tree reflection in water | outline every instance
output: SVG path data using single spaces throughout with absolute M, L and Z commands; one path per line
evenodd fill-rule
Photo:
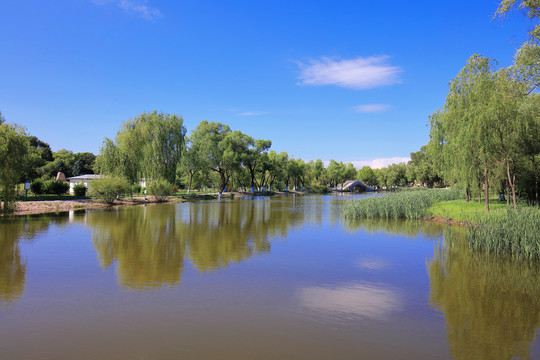
M 405 220 L 383 219 L 361 219 L 352 221 L 346 220 L 343 221 L 344 226 L 348 231 L 355 232 L 359 230 L 363 230 L 372 233 L 385 233 L 404 236 L 412 238 L 422 237 L 423 238 L 440 239 L 443 235 L 444 226 L 438 223 L 418 220 Z
M 87 213 L 86 224 L 92 229 L 94 246 L 102 266 L 109 267 L 116 260 L 119 282 L 122 286 L 134 289 L 140 289 L 160 287 L 164 285 L 179 286 L 186 256 L 198 271 L 209 272 L 226 267 L 231 263 L 240 262 L 256 254 L 268 253 L 270 249 L 270 239 L 277 237 L 285 237 L 292 225 L 302 223 L 303 211 L 291 212 L 288 205 L 282 202 L 237 200 L 227 202 L 197 203 L 149 206 Z
M 451 354 L 458 360 L 507 359 L 530 359 L 530 348 L 535 344 L 540 324 L 540 266 L 522 263 L 507 259 L 498 259 L 482 254 L 471 252 L 464 243 L 462 234 L 453 232 L 453 241 L 447 240 L 446 245 L 436 249 L 434 256 L 427 264 L 431 290 L 430 304 L 444 314 L 447 326 L 447 336 Z
M 67 213 L 57 215 L 23 216 L 18 217 L 6 218 L 0 220 L 0 306 L 9 304 L 20 298 L 25 288 L 26 276 L 26 260 L 22 258 L 19 244 L 21 240 L 31 241 L 39 234 L 45 232 L 50 226 L 54 224 L 58 225 L 67 223 L 69 218 Z
M 117 271 L 119 284 L 134 289 L 140 289 L 160 287 L 164 285 L 175 286 L 180 284 L 180 276 L 184 269 L 184 258 L 186 246 L 186 239 L 181 230 L 181 226 L 177 223 L 175 208 L 166 206 L 147 206 L 109 211 L 91 212 L 87 213 L 86 224 L 92 229 L 93 241 L 100 263 L 104 268 L 112 265 L 115 260 L 118 264 Z

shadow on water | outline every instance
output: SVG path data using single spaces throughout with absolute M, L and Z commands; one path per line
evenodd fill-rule
M 444 314 L 447 326 L 447 337 L 451 353 L 457 360 L 508 359 L 530 359 L 530 348 L 536 343 L 540 319 L 540 266 L 490 256 L 470 251 L 465 244 L 463 232 L 454 231 L 451 240 L 448 235 L 446 242 L 435 250 L 434 256 L 427 264 L 431 290 L 430 305 Z
M 10 217 L 0 219 L 0 306 L 9 304 L 19 299 L 23 292 L 25 287 L 26 277 L 26 260 L 21 256 L 20 245 L 20 241 L 31 241 L 42 233 L 45 233 L 51 225 L 59 225 L 67 223 L 69 219 L 68 213 L 56 215 L 14 217 Z

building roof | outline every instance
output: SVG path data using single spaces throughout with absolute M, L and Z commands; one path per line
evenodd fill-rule
M 69 180 L 93 180 L 100 179 L 101 177 L 101 175 L 93 174 L 85 174 L 83 175 L 76 176 L 74 177 L 70 177 L 65 180 L 71 181 Z
M 373 191 L 373 188 L 367 185 L 361 181 L 357 180 L 349 180 L 344 183 L 343 182 L 342 188 L 343 190 L 347 190 L 352 189 L 356 187 L 360 187 L 364 189 L 366 191 Z

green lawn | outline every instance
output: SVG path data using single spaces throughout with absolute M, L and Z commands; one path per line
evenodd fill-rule
M 459 200 L 447 201 L 437 203 L 429 208 L 428 211 L 429 215 L 439 217 L 452 219 L 456 221 L 463 221 L 472 219 L 480 215 L 485 213 L 485 206 L 484 201 L 480 204 L 476 201 L 471 201 L 467 203 L 463 198 Z M 504 212 L 507 208 L 506 203 L 499 202 L 497 198 L 490 198 L 490 213 Z

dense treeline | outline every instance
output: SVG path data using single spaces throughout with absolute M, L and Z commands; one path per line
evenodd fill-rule
M 8 211 L 15 196 L 15 185 L 25 180 L 54 178 L 59 171 L 68 177 L 95 172 L 122 178 L 133 184 L 161 181 L 187 190 L 211 187 L 220 191 L 228 189 L 311 189 L 317 192 L 327 191 L 329 187 L 337 187 L 346 180 L 359 179 L 371 186 L 385 188 L 410 185 L 438 186 L 451 185 L 464 190 L 467 201 L 478 195 L 479 202 L 484 197 L 487 210 L 489 194 L 507 192 L 515 208 L 518 194 L 539 202 L 540 158 L 540 96 L 536 91 L 540 83 L 540 25 L 536 25 L 530 32 L 530 39 L 516 51 L 514 63 L 509 68 L 497 68 L 496 61 L 477 54 L 473 55 L 450 84 L 450 90 L 443 107 L 430 116 L 430 142 L 412 154 L 409 163 L 393 164 L 381 169 L 373 169 L 366 166 L 357 171 L 352 164 L 330 160 L 326 167 L 322 160 L 304 162 L 286 153 L 271 150 L 271 140 L 255 139 L 222 123 L 203 121 L 188 135 L 181 116 L 154 112 L 141 114 L 123 123 L 114 140 L 106 138 L 98 156 L 90 153 L 74 153 L 64 149 L 53 153 L 48 144 L 35 137 L 27 135 L 21 127 L 7 124 L 0 113 L 0 190 Z M 540 12 L 536 2 L 503 0 L 496 14 L 500 16 L 517 9 L 534 21 L 538 20 Z
M 181 116 L 154 112 L 143 113 L 123 123 L 114 140 L 105 138 L 98 157 L 91 153 L 76 153 L 63 149 L 53 152 L 48 144 L 34 136 L 28 136 L 20 126 L 7 124 L 3 118 L 1 123 L 3 151 L 2 175 L 7 179 L 0 186 L 5 191 L 2 196 L 10 205 L 16 197 L 15 185 L 29 179 L 32 183 L 32 192 L 39 194 L 46 190 L 48 183 L 43 181 L 54 179 L 60 171 L 68 177 L 95 173 L 107 175 L 126 180 L 122 186 L 128 192 L 138 192 L 140 180 L 149 187 L 153 183 L 165 181 L 179 189 L 194 189 L 211 188 L 220 191 L 229 189 L 268 190 L 310 189 L 316 192 L 326 192 L 330 188 L 337 188 L 347 180 L 359 179 L 374 187 L 385 187 L 405 185 L 418 180 L 433 185 L 431 167 L 426 164 L 425 148 L 411 155 L 413 160 L 408 164 L 394 164 L 382 169 L 372 169 L 366 166 L 358 171 L 352 164 L 331 160 L 326 164 L 320 159 L 306 162 L 301 159 L 297 159 L 285 152 L 271 151 L 272 140 L 256 139 L 222 123 L 203 121 L 188 135 Z

